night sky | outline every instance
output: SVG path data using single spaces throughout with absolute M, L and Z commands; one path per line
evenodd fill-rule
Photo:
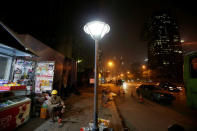
M 111 28 L 110 32 L 102 39 L 101 46 L 103 50 L 104 59 L 110 59 L 114 56 L 118 57 L 123 56 L 128 63 L 136 61 L 143 62 L 144 58 L 147 57 L 147 48 L 146 43 L 140 39 L 140 34 L 142 30 L 143 26 L 147 19 L 152 13 L 161 9 L 169 9 L 174 17 L 175 17 L 180 28 L 181 39 L 183 39 L 187 42 L 197 42 L 197 17 L 196 4 L 189 0 L 183 2 L 176 0 L 167 0 L 163 1 L 159 0 L 120 0 L 81 0 L 77 1 L 73 0 L 72 1 L 66 0 L 40 0 L 12 1 L 6 0 L 6 2 L 1 1 L 0 16 L 1 21 L 15 31 L 19 33 L 27 33 L 32 35 L 43 42 L 53 47 L 55 43 L 57 43 L 60 35 L 66 37 L 71 35 L 82 38 L 85 43 L 92 44 L 94 42 L 83 30 L 84 25 L 91 20 L 102 20 L 109 24 Z M 54 38 L 49 40 L 46 38 Z

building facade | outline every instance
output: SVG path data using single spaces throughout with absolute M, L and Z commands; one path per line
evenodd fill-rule
M 175 18 L 172 17 L 169 12 L 163 11 L 159 12 L 157 12 L 153 14 L 153 15 L 149 20 L 147 26 L 148 31 L 149 35 L 148 44 L 148 64 L 149 68 L 155 72 L 153 77 L 158 80 L 160 81 L 164 81 L 168 80 L 173 81 L 182 81 L 182 77 L 183 77 L 182 73 L 183 69 L 183 59 L 181 43 L 179 28 L 176 22 Z

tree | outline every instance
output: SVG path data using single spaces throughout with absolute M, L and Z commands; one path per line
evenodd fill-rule
M 137 78 L 141 79 L 142 77 L 142 71 L 141 66 L 142 64 L 138 62 L 135 62 L 130 65 L 131 70 L 131 74 L 132 73 L 134 78 L 137 79 Z

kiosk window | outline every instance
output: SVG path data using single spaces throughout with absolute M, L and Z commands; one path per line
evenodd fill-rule
M 0 79 L 4 79 L 8 80 L 9 79 L 11 64 L 11 58 L 10 57 L 6 57 L 5 55 L 5 57 L 2 55 L 0 55 Z
M 190 72 L 192 78 L 197 78 L 197 57 L 196 57 L 192 59 L 190 65 L 190 69 L 191 67 Z

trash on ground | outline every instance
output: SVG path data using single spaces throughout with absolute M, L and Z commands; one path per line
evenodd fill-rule
M 104 119 L 98 118 L 98 123 L 99 131 L 103 131 L 104 129 L 109 128 L 110 124 L 110 120 L 106 120 Z M 93 127 L 93 122 L 89 122 L 89 124 L 87 127 L 83 127 L 79 130 L 82 131 L 92 131 Z

